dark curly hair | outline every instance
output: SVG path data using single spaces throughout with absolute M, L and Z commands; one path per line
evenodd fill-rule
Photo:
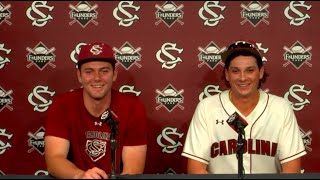
M 246 56 L 251 56 L 255 57 L 259 70 L 260 70 L 263 65 L 264 67 L 264 64 L 262 60 L 262 57 L 252 53 L 253 52 L 247 51 L 244 49 L 240 51 L 236 51 L 230 55 L 228 57 L 225 61 L 224 64 L 224 70 L 228 70 L 231 62 L 233 59 L 241 55 Z M 264 71 L 263 77 L 260 79 L 258 87 L 259 89 L 261 86 L 261 84 L 266 82 L 267 78 L 270 75 L 266 72 L 266 68 Z M 228 88 L 230 88 L 230 84 L 227 80 L 225 76 L 225 72 L 223 70 L 222 79 L 224 79 L 225 83 Z

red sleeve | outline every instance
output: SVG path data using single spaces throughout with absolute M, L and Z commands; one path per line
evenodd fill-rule
M 124 137 L 125 142 L 124 145 L 127 146 L 140 145 L 147 144 L 147 121 L 145 108 L 143 103 L 137 98 L 136 98 L 131 107 L 131 111 L 129 114 L 127 128 L 126 126 L 125 139 Z
M 63 98 L 55 97 L 57 98 L 54 98 L 53 102 L 49 108 L 47 117 L 45 125 L 45 135 L 48 136 L 48 135 L 55 136 L 67 139 L 69 139 L 68 128 L 67 122 L 66 119 L 66 112 L 65 114 L 66 109 L 64 109 L 64 105 L 62 101 Z

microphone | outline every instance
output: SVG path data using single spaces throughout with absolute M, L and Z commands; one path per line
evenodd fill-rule
M 238 133 L 244 134 L 244 128 L 249 124 L 236 112 L 235 112 L 228 118 L 227 122 L 230 126 L 233 129 Z
M 112 114 L 117 117 L 111 110 L 108 109 L 104 112 L 103 112 L 100 118 L 102 123 L 106 122 L 107 123 L 111 130 L 110 144 L 111 154 L 111 173 L 109 176 L 110 179 L 116 179 L 116 151 L 117 145 L 116 146 L 117 139 L 116 141 L 116 136 L 118 133 L 118 127 L 119 121 L 114 120 L 112 116 Z
M 102 120 L 100 121 L 104 123 L 106 122 L 111 129 L 113 133 L 114 132 L 116 135 L 117 133 L 117 127 L 119 122 L 113 119 L 112 115 L 112 111 L 108 109 L 104 112 L 103 112 L 100 118 Z

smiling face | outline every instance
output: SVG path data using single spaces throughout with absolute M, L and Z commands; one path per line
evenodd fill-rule
M 78 81 L 81 83 L 84 89 L 84 98 L 87 98 L 96 100 L 100 100 L 104 99 L 108 97 L 107 95 L 110 94 L 113 82 L 116 80 L 117 76 L 117 71 L 113 69 L 112 64 L 108 62 L 94 61 L 90 62 L 88 62 L 81 65 L 81 67 L 77 72 Z
M 230 83 L 231 91 L 236 95 L 240 97 L 250 97 L 256 94 L 259 84 L 260 79 L 263 77 L 264 72 L 264 68 L 263 66 L 259 69 L 256 59 L 252 56 L 245 56 L 241 55 L 236 57 L 230 62 L 230 65 L 228 69 L 225 69 L 225 74 L 226 80 Z

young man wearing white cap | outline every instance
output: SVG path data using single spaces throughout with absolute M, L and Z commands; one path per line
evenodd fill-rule
M 94 43 L 82 46 L 78 57 L 77 70 L 77 74 L 78 80 L 83 87 L 70 92 L 55 96 L 54 100 L 49 109 L 46 123 L 45 142 L 45 158 L 49 174 L 57 178 L 81 178 L 90 179 L 109 178 L 111 172 L 118 174 L 139 174 L 143 173 L 145 163 L 147 147 L 147 121 L 144 104 L 133 94 L 125 94 L 112 89 L 112 84 L 117 80 L 117 71 L 115 68 L 116 61 L 114 57 L 112 49 L 109 45 L 102 43 Z M 113 142 L 116 142 L 116 151 L 110 151 Z M 104 113 L 108 114 L 107 123 L 104 122 Z M 117 133 L 113 132 L 113 127 L 116 127 Z M 115 126 L 110 126 L 111 119 Z
M 265 82 L 268 75 L 266 71 L 260 54 L 254 43 L 246 41 L 237 41 L 230 45 L 226 51 L 222 53 L 222 60 L 225 64 L 224 71 L 224 76 L 226 84 L 229 89 L 215 95 L 207 97 L 200 102 L 197 107 L 192 118 L 186 138 L 182 155 L 188 158 L 188 162 L 187 169 L 189 174 L 205 174 L 209 173 L 222 174 L 238 174 L 242 178 L 245 173 L 249 174 L 256 173 L 300 173 L 301 167 L 301 157 L 306 154 L 305 149 L 294 112 L 288 101 L 281 97 L 267 93 L 260 89 L 261 83 Z

